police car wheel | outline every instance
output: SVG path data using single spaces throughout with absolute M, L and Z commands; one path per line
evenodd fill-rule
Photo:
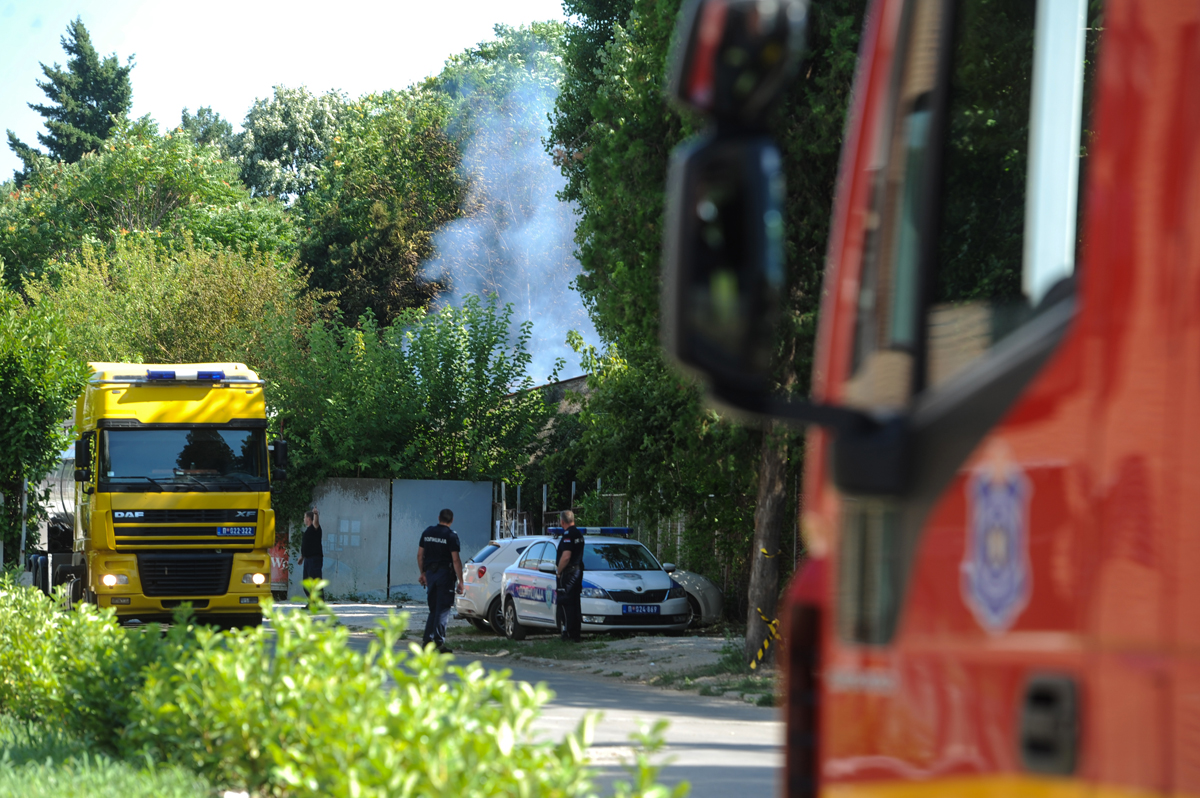
M 527 633 L 525 628 L 520 623 L 516 611 L 514 603 L 510 600 L 506 602 L 504 610 L 504 626 L 505 636 L 509 639 L 515 641 L 520 641 L 525 639 Z
M 467 618 L 467 619 L 471 625 L 481 632 L 485 632 L 490 631 L 490 627 L 481 619 L 472 617 Z
M 503 607 L 499 596 L 491 602 L 487 611 L 486 618 L 494 633 L 503 637 L 505 636 L 505 625 Z

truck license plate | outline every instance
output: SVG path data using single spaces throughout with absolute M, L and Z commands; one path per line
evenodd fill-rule
M 243 526 L 241 527 L 218 527 L 217 532 L 218 536 L 255 536 L 255 527 Z
M 623 614 L 660 614 L 660 605 L 623 605 L 622 610 Z

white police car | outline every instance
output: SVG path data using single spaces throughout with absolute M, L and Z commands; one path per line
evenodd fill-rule
M 456 596 L 455 607 L 459 617 L 464 618 L 482 632 L 489 628 L 497 634 L 503 635 L 503 609 L 501 597 L 502 576 L 505 568 L 510 565 L 534 542 L 543 542 L 549 538 L 542 536 L 523 536 L 490 541 L 463 565 L 464 574 L 463 593 Z
M 593 536 L 585 534 L 583 589 L 581 603 L 583 632 L 596 632 L 638 630 L 655 631 L 683 631 L 689 624 L 692 613 L 685 590 L 668 575 L 675 569 L 673 563 L 660 564 L 649 550 L 639 542 L 616 536 Z M 518 561 L 503 572 L 502 591 L 504 633 L 510 640 L 522 640 L 530 630 L 558 630 L 560 622 L 556 596 L 556 561 L 557 539 L 530 543 Z

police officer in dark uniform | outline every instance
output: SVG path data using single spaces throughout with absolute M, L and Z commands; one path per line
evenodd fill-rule
M 564 641 L 581 642 L 581 597 L 584 568 L 583 560 L 584 542 L 583 535 L 576 526 L 573 511 L 564 511 L 559 515 L 564 530 L 557 549 L 558 597 L 563 620 L 561 636 Z
M 439 514 L 439 523 L 425 529 L 421 536 L 417 554 L 420 584 L 426 587 L 429 613 L 423 636 L 423 646 L 433 642 L 441 653 L 449 653 L 450 649 L 445 644 L 446 626 L 454 606 L 454 594 L 462 592 L 463 569 L 460 557 L 460 542 L 456 532 L 449 527 L 453 520 L 453 511 L 444 508 Z

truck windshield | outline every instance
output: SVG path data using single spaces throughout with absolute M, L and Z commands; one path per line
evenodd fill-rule
M 180 428 L 169 429 L 104 430 L 100 438 L 100 480 L 130 490 L 262 490 L 266 479 L 265 429 L 242 429 Z

